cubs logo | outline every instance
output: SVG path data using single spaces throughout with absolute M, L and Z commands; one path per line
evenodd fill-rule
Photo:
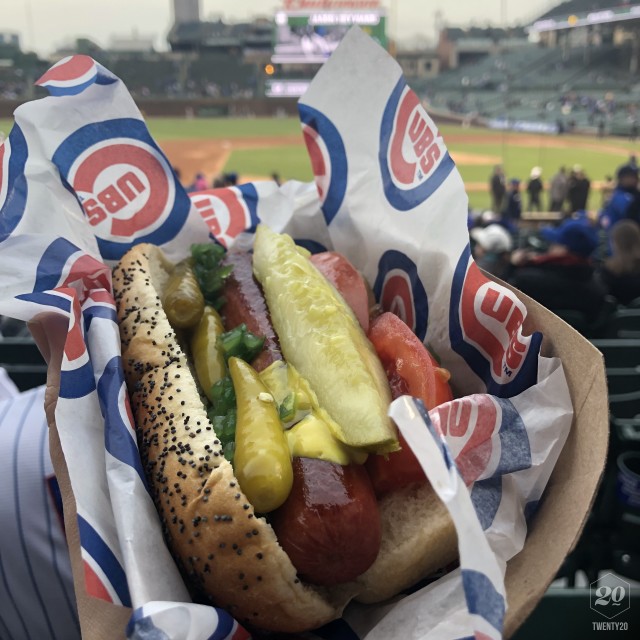
M 423 342 L 427 333 L 428 311 L 428 301 L 426 292 L 418 275 L 417 268 L 414 262 L 404 254 L 395 250 L 389 250 L 384 253 L 378 264 L 378 273 L 374 285 L 374 292 L 376 299 L 385 311 L 390 311 L 402 319 Z
M 133 418 L 126 389 L 120 356 L 115 356 L 106 362 L 102 363 L 96 362 L 98 372 L 100 365 L 104 367 L 102 372 L 98 374 L 98 381 L 97 388 L 99 400 L 105 420 L 105 448 L 115 458 L 134 469 L 137 473 L 143 486 L 148 489 L 146 478 L 137 446 Z M 99 354 L 94 360 L 99 360 Z
M 0 242 L 4 241 L 14 230 L 22 219 L 25 209 L 28 187 L 27 181 L 24 173 L 28 152 L 26 140 L 19 126 L 14 124 L 8 138 L 0 146 Z
M 501 397 L 516 395 L 537 382 L 537 360 L 542 338 L 539 332 L 525 337 L 522 332 L 522 326 L 526 313 L 526 308 L 512 292 L 485 277 L 472 259 L 468 244 L 456 267 L 452 284 L 450 315 L 450 340 L 453 349 L 462 356 L 470 367 L 486 383 L 488 392 Z
M 336 127 L 326 115 L 308 105 L 298 104 L 304 138 L 311 162 L 316 184 L 322 205 L 322 210 L 327 224 L 331 223 L 341 207 L 346 191 L 348 166 L 345 148 L 341 137 Z
M 131 607 L 131 600 L 125 571 L 120 560 L 114 553 L 109 543 L 114 544 L 110 539 L 108 543 L 107 535 L 99 530 L 97 525 L 92 524 L 91 519 L 78 513 L 77 518 L 78 531 L 80 540 L 86 591 L 93 597 L 124 606 Z
M 36 270 L 36 277 L 34 285 L 34 291 L 43 291 L 62 287 L 74 289 L 82 302 L 93 289 L 104 289 L 110 292 L 111 286 L 110 269 L 104 264 L 83 251 L 67 240 L 59 237 L 51 243 L 43 253 Z
M 484 530 L 490 526 L 500 505 L 502 494 L 502 476 L 529 468 L 532 463 L 531 450 L 525 424 L 512 402 L 508 399 L 482 394 L 477 394 L 451 401 L 432 410 L 428 415 L 436 432 L 445 436 L 448 449 L 465 484 L 471 488 L 471 498 Z M 421 410 L 425 422 L 425 412 Z
M 35 84 L 47 89 L 51 96 L 77 95 L 93 84 L 109 84 L 117 81 L 118 79 L 87 55 L 76 55 L 63 58 L 49 69 Z
M 501 423 L 501 413 L 497 404 L 489 395 L 476 395 L 463 398 L 444 404 L 429 413 L 430 417 L 436 427 L 446 436 L 448 445 L 465 484 L 469 485 L 485 475 L 489 467 L 497 467 L 497 463 L 489 464 L 495 449 L 493 445 L 493 434 L 498 431 Z
M 85 214 L 97 237 L 102 255 L 108 259 L 119 259 L 134 242 L 149 242 L 160 245 L 172 239 L 182 227 L 189 213 L 190 201 L 173 172 L 165 156 L 152 140 L 144 123 L 136 119 L 120 119 L 87 125 L 69 136 L 54 153 L 53 161 L 82 204 Z
M 420 104 L 418 97 L 406 84 L 405 80 L 401 78 L 392 92 L 384 111 L 380 132 L 379 161 L 385 195 L 390 204 L 399 210 L 406 211 L 414 208 L 427 199 L 435 192 L 454 169 L 455 165 L 433 123 Z
M 243 232 L 254 232 L 259 221 L 257 213 L 257 205 L 258 195 L 254 186 L 248 184 L 235 187 L 221 188 L 197 192 L 190 194 L 191 201 L 209 227 L 211 235 L 225 248 L 229 248 L 237 236 Z

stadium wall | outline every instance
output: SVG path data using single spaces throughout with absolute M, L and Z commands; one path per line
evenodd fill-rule
M 145 116 L 162 117 L 271 117 L 297 116 L 297 99 L 264 98 L 248 99 L 236 99 L 136 99 L 137 106 Z M 0 118 L 11 118 L 14 111 L 24 101 L 0 100 Z

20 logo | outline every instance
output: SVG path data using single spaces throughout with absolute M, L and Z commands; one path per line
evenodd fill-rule
M 590 608 L 609 620 L 613 619 L 628 610 L 631 604 L 631 591 L 630 584 L 615 574 L 608 573 L 593 582 L 590 586 Z

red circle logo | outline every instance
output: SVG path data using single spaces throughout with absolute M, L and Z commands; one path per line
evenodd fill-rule
M 422 183 L 433 173 L 443 153 L 438 133 L 434 125 L 422 107 L 416 94 L 406 86 L 398 105 L 393 124 L 393 129 L 388 150 L 388 161 L 391 177 L 397 186 L 404 189 L 412 188 Z
M 485 475 L 488 468 L 491 464 L 494 449 L 492 437 L 500 431 L 501 413 L 495 401 L 488 395 L 477 394 L 449 402 L 433 410 L 429 414 L 435 425 L 447 438 L 447 443 L 465 484 L 469 485 Z
M 84 55 L 75 55 L 64 58 L 50 68 L 36 83 L 41 86 L 45 86 L 51 84 L 64 86 L 65 85 L 80 84 L 86 81 L 96 74 L 95 62 L 91 57 Z
M 530 337 L 522 335 L 522 326 L 526 312 L 525 306 L 510 291 L 486 278 L 480 271 L 475 262 L 471 261 L 464 281 L 460 305 L 460 319 L 465 338 L 492 362 L 491 373 L 494 379 L 499 382 L 508 382 L 520 369 L 526 357 L 530 344 Z
M 303 123 L 302 127 L 303 135 L 310 159 L 320 200 L 323 204 L 326 198 L 331 182 L 331 164 L 328 151 L 322 138 L 315 129 Z
M 207 224 L 212 235 L 227 249 L 238 235 L 251 226 L 251 215 L 246 205 L 237 190 L 233 188 L 222 188 L 197 192 L 190 195 L 191 201 Z
M 171 169 L 160 152 L 145 142 L 129 139 L 110 139 L 94 144 L 82 153 L 71 166 L 67 179 L 81 200 L 85 213 L 97 236 L 108 239 L 116 238 L 131 240 L 156 230 L 169 216 L 175 197 L 175 185 Z
M 392 269 L 386 275 L 383 282 L 380 298 L 380 304 L 384 310 L 393 313 L 399 317 L 415 332 L 415 308 L 413 294 L 410 280 L 406 272 L 400 269 Z

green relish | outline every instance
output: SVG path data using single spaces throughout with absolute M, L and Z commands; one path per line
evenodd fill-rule
M 224 265 L 220 264 L 227 251 L 222 246 L 212 243 L 205 244 L 192 244 L 191 251 L 193 266 L 193 270 L 206 303 L 219 310 L 224 303 L 224 298 L 220 293 L 227 277 L 232 273 L 233 265 Z

